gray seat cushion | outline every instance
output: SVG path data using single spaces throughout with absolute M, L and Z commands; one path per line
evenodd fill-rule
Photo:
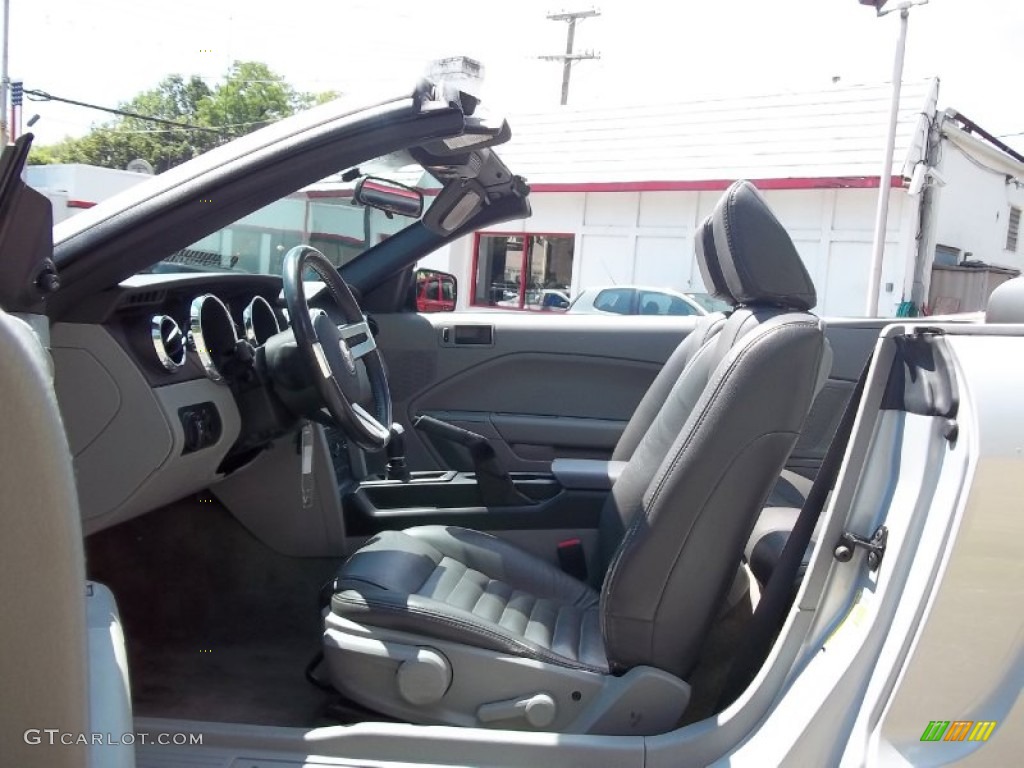
M 374 537 L 344 564 L 336 579 L 331 606 L 334 613 L 366 625 L 404 631 L 575 668 L 606 672 L 608 668 L 598 614 L 599 596 L 595 590 L 545 562 L 493 536 L 457 527 L 423 526 L 401 531 L 386 531 Z

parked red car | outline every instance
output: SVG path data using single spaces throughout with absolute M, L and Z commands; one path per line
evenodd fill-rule
M 446 273 L 424 270 L 420 270 L 417 275 L 416 309 L 420 312 L 449 312 L 455 310 L 456 302 L 456 284 L 454 276 Z

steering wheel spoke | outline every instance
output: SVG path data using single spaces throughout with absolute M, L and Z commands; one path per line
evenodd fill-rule
M 347 325 L 338 326 L 339 333 L 348 345 L 353 358 L 357 360 L 376 350 L 376 344 L 372 333 L 365 319 L 359 322 Z M 364 340 L 352 345 L 349 340 L 363 335 Z
M 352 409 L 366 428 L 372 432 L 379 438 L 386 441 L 390 435 L 390 430 L 383 425 L 360 405 L 357 403 L 352 403 Z

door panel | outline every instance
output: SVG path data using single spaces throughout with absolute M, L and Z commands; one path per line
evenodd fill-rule
M 503 466 L 546 472 L 554 458 L 572 458 L 609 459 L 628 420 L 622 420 L 476 411 L 454 411 L 422 409 L 417 411 L 487 437 L 495 448 Z M 473 467 L 467 450 L 426 437 L 444 466 L 469 472 Z
M 397 314 L 376 316 L 380 329 L 377 341 L 388 367 L 396 418 L 407 428 L 407 459 L 412 469 L 467 468 L 468 456 L 449 449 L 443 453 L 410 428 L 415 416 L 426 413 L 488 436 L 509 471 L 545 471 L 556 456 L 607 458 L 638 403 L 666 358 L 696 323 L 691 317 L 632 318 L 488 312 L 436 315 Z M 457 344 L 459 338 L 488 339 L 490 344 Z M 483 327 L 490 334 L 463 332 L 469 326 Z

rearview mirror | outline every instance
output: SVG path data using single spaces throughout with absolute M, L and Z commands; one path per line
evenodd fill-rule
M 450 312 L 455 310 L 457 297 L 457 281 L 454 275 L 436 270 L 420 269 L 415 273 L 416 311 L 423 313 Z
M 354 200 L 362 205 L 383 211 L 390 215 L 397 215 L 414 218 L 418 218 L 422 215 L 424 203 L 423 194 L 418 190 L 390 180 L 377 177 L 367 176 L 359 180 L 354 191 Z

